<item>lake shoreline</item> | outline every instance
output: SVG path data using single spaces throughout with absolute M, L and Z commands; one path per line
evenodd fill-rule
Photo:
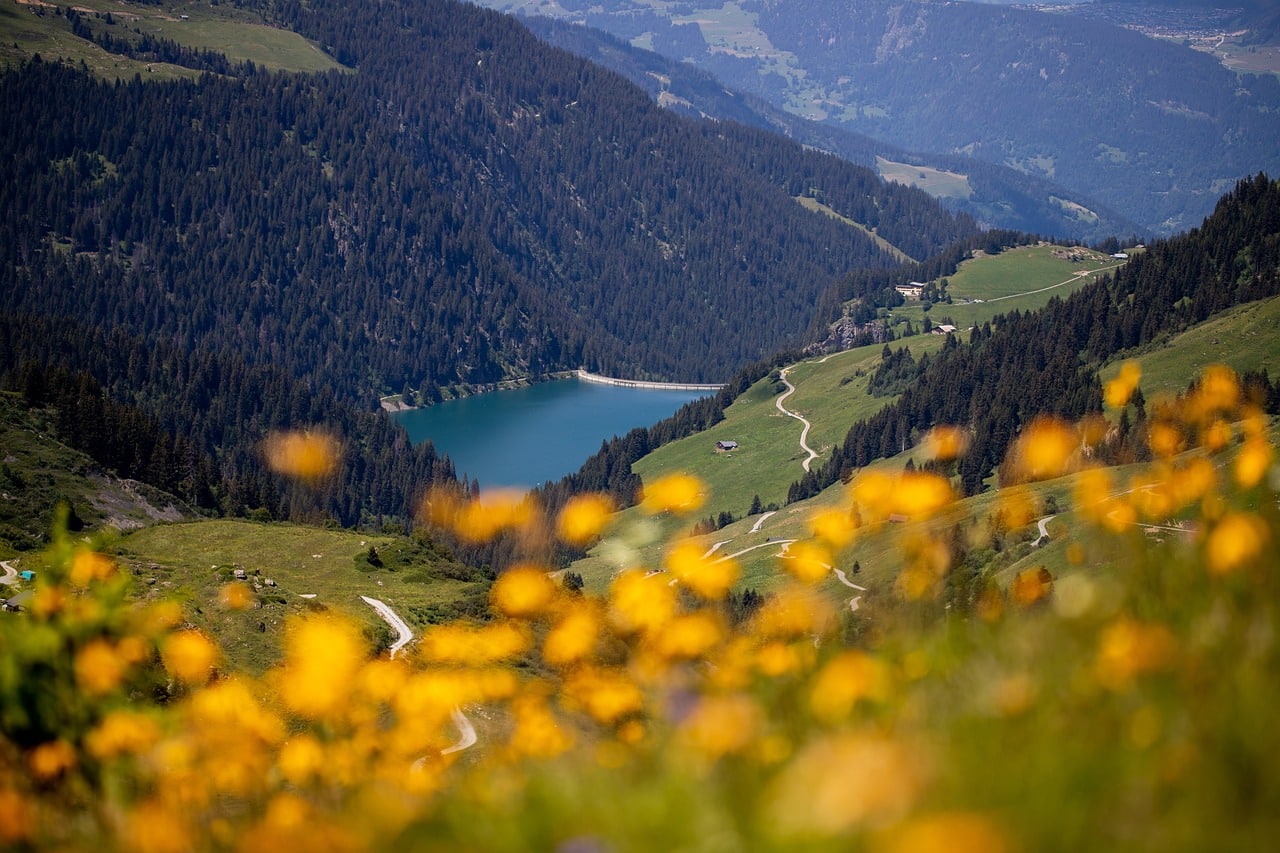
M 530 387 L 535 384 L 572 378 L 589 383 L 644 390 L 695 391 L 720 391 L 724 384 L 704 383 L 657 382 L 654 381 L 622 379 L 595 374 L 581 368 L 576 370 L 559 371 L 536 377 L 523 377 L 496 382 L 456 386 L 460 392 L 445 398 L 438 402 L 446 402 L 486 393 Z M 391 413 L 413 411 L 423 407 L 405 403 L 401 394 L 383 396 L 379 400 L 381 408 Z

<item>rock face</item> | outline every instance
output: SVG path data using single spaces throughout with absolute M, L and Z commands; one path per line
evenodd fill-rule
M 811 347 L 817 352 L 838 352 L 857 346 L 884 343 L 887 339 L 886 326 L 880 319 L 860 324 L 847 316 L 831 324 L 827 338 Z

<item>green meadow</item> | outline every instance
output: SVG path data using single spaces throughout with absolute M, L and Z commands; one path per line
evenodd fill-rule
M 876 162 L 878 172 L 885 180 L 916 187 L 937 198 L 970 199 L 974 193 L 966 175 L 936 169 L 926 166 L 895 162 L 877 155 Z

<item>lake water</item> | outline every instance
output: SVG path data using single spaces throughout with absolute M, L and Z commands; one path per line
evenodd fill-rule
M 637 389 L 567 379 L 541 383 L 524 388 L 477 395 L 393 415 L 406 428 L 413 443 L 430 439 L 437 449 L 450 457 L 459 475 L 477 479 L 483 489 L 503 486 L 529 488 L 574 472 L 610 438 L 669 417 L 685 403 L 714 392 Z

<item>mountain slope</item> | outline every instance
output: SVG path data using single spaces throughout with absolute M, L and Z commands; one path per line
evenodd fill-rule
M 720 7 L 633 0 L 614 0 L 590 6 L 530 4 L 511 0 L 489 0 L 497 8 L 524 8 L 595 26 L 676 59 L 689 59 L 737 90 L 759 94 L 777 106 L 913 150 L 963 153 L 1050 179 L 1093 198 L 1151 229 L 1170 234 L 1199 220 L 1233 181 L 1258 170 L 1280 170 L 1274 139 L 1280 134 L 1280 82 L 1271 76 L 1236 76 L 1208 55 L 1102 23 L 1026 9 L 968 3 L 916 3 L 891 0 L 749 0 Z
M 334 388 L 346 400 L 419 389 L 576 367 L 632 376 L 720 380 L 743 362 L 799 341 L 819 292 L 850 268 L 895 262 L 867 234 L 801 207 L 793 197 L 817 189 L 837 212 L 906 244 L 898 247 L 918 257 L 974 230 L 972 222 L 953 218 L 921 192 L 884 184 L 873 173 L 752 129 L 685 120 L 661 110 L 623 79 L 542 44 L 515 21 L 468 5 L 411 0 L 372 8 L 322 3 L 283 8 L 280 15 L 358 72 L 295 77 L 247 71 L 239 78 L 107 86 L 71 69 L 35 62 L 0 78 L 0 101 L 15 123 L 1 144 L 4 309 L 60 315 L 281 367 L 295 377 Z
M 1087 241 L 1142 232 L 1143 228 L 1093 199 L 1035 175 L 959 154 L 915 153 L 827 123 L 810 120 L 776 107 L 760 96 L 731 91 L 711 75 L 692 64 L 671 59 L 653 51 L 640 49 L 597 28 L 570 24 L 554 18 L 537 16 L 522 19 L 531 30 L 548 42 L 623 74 L 666 108 L 679 113 L 733 121 L 778 132 L 805 145 L 836 154 L 856 164 L 876 169 L 882 159 L 963 176 L 964 192 L 939 198 L 948 209 L 968 214 L 987 226 Z M 907 183 L 912 183 L 921 169 L 908 170 Z

